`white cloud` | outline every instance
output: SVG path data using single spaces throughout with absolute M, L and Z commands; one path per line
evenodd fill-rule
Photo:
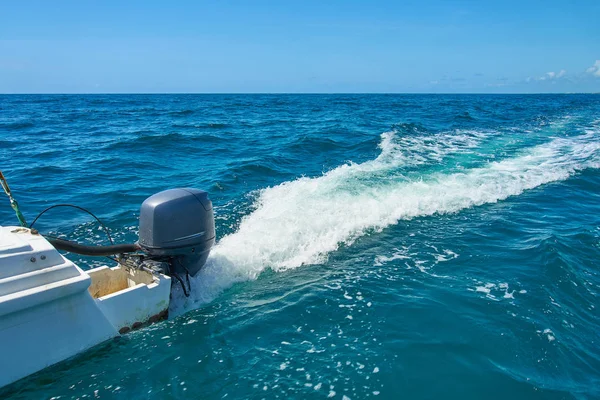
M 553 81 L 557 79 L 563 78 L 567 73 L 566 69 L 562 69 L 558 72 L 554 72 L 552 71 L 545 74 L 539 77 L 528 77 L 525 82 L 538 81 Z
M 565 76 L 567 71 L 563 69 L 562 69 L 558 72 L 548 72 L 543 76 L 538 79 L 543 80 L 550 80 L 557 79 L 561 78 Z
M 593 66 L 589 67 L 586 71 L 586 73 L 590 74 L 596 77 L 600 77 L 600 60 L 596 60 Z

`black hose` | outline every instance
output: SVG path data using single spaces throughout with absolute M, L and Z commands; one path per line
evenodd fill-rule
M 78 254 L 92 256 L 106 256 L 125 253 L 135 252 L 141 249 L 138 244 L 122 244 L 103 246 L 94 246 L 84 245 L 74 242 L 56 238 L 53 238 L 45 237 L 56 249 Z

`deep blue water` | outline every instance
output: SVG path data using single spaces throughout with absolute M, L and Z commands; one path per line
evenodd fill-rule
M 176 288 L 168 320 L 137 331 L 2 390 L 0 397 L 17 399 L 78 398 L 229 398 L 542 399 L 600 399 L 600 95 L 13 95 L 0 97 L 0 164 L 28 221 L 49 204 L 72 203 L 88 208 L 103 218 L 119 242 L 136 241 L 138 209 L 144 198 L 167 188 L 190 186 L 208 190 L 215 205 L 218 243 L 205 269 L 192 281 L 193 293 L 188 300 Z M 107 243 L 103 234 L 88 217 L 71 210 L 50 211 L 36 226 L 43 232 L 61 233 L 74 240 Z M 18 224 L 6 199 L 0 199 L 0 224 Z M 108 260 L 73 257 L 83 269 L 102 264 Z

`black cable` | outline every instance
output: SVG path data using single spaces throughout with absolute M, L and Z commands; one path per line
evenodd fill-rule
M 31 229 L 37 220 L 45 213 L 50 210 L 54 208 L 63 207 L 71 207 L 85 212 L 92 216 L 103 228 L 112 246 L 114 242 L 106 225 L 96 216 L 91 212 L 85 208 L 70 204 L 58 204 L 49 207 L 40 212 L 30 225 L 29 228 Z
M 56 238 L 47 237 L 48 241 L 57 249 L 83 255 L 96 256 L 107 256 L 117 254 L 135 252 L 141 248 L 136 244 L 121 244 L 105 246 L 94 246 L 84 245 L 74 242 Z

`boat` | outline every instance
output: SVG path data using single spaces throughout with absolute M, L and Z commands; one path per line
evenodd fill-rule
M 4 179 L 3 185 L 21 222 L 21 226 L 0 226 L 0 354 L 0 387 L 8 385 L 130 331 L 167 318 L 172 285 L 183 285 L 185 293 L 189 293 L 189 277 L 197 274 L 205 263 L 215 239 L 214 217 L 211 202 L 206 192 L 190 188 L 169 189 L 151 196 L 142 203 L 139 224 L 139 240 L 135 243 L 104 246 L 88 246 L 62 239 L 45 236 L 26 224 Z M 62 255 L 59 250 L 88 255 L 116 255 L 117 265 L 84 270 Z

